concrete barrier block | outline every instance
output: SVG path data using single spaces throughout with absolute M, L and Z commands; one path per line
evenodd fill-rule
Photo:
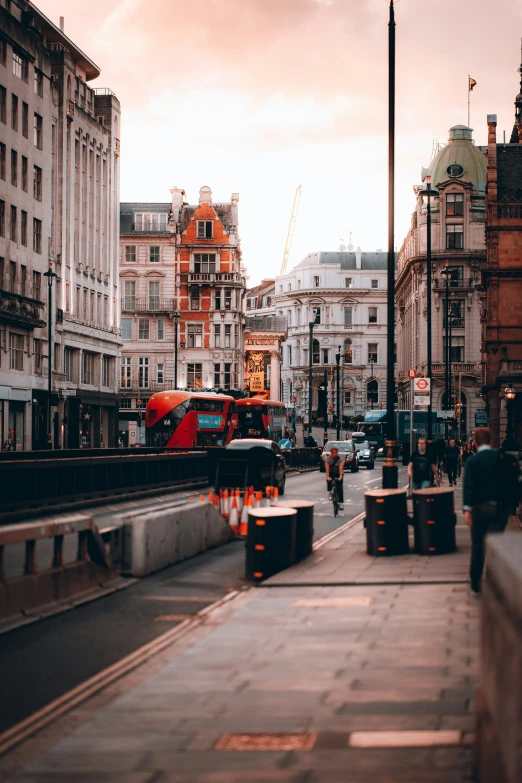
M 123 518 L 124 532 L 124 571 L 133 576 L 145 576 L 180 561 L 228 542 L 231 537 L 230 527 L 213 506 L 206 502 L 194 502 L 140 514 L 139 509 Z

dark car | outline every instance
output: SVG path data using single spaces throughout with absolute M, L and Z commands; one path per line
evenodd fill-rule
M 255 449 L 270 450 L 272 458 L 273 476 L 274 483 L 277 487 L 280 495 L 284 495 L 286 478 L 286 469 L 284 457 L 279 446 L 273 441 L 266 439 L 237 439 L 231 441 L 227 447 L 227 451 L 250 452 Z
M 328 441 L 325 446 L 321 456 L 320 469 L 321 472 L 325 472 L 325 459 L 330 456 L 332 448 L 337 448 L 339 453 L 340 458 L 344 461 L 344 467 L 345 471 L 349 469 L 353 472 L 357 472 L 359 469 L 359 457 L 358 450 L 355 444 L 352 440 L 347 440 L 343 441 Z
M 359 440 L 354 438 L 355 444 L 358 451 L 359 466 L 365 466 L 369 471 L 375 468 L 375 454 L 373 449 L 367 440 Z M 353 438 L 356 433 L 352 433 Z

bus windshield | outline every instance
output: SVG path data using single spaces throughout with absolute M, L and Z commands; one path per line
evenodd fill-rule
M 147 432 L 147 445 L 152 446 L 161 447 L 165 447 L 186 414 L 190 404 L 191 400 L 186 400 L 174 408 L 165 416 L 153 425 L 148 427 Z M 150 412 L 151 415 L 157 412 L 151 407 Z

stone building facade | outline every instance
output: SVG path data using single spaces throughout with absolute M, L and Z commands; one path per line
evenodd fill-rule
M 123 443 L 144 442 L 145 436 L 141 421 L 148 399 L 154 391 L 172 389 L 174 384 L 175 330 L 173 314 L 178 312 L 178 388 L 220 390 L 238 395 L 242 393 L 244 380 L 243 353 L 245 276 L 241 264 L 241 254 L 238 233 L 238 194 L 232 194 L 230 203 L 213 203 L 211 190 L 207 187 L 200 188 L 198 205 L 187 204 L 183 188 L 171 189 L 172 201 L 165 203 L 121 203 L 120 268 L 122 330 L 123 345 L 120 370 L 120 430 Z
M 266 278 L 258 285 L 249 289 L 246 293 L 245 375 L 245 390 L 247 394 L 253 395 L 261 391 L 269 399 L 278 401 L 282 399 L 281 377 L 282 345 L 287 336 L 287 319 L 281 316 L 276 316 L 275 299 L 275 278 Z M 262 370 L 263 378 L 262 388 L 255 382 L 253 373 L 256 369 L 258 373 Z
M 119 350 L 118 278 L 117 273 L 119 178 L 119 102 L 109 90 L 92 90 L 87 83 L 101 75 L 99 69 L 69 38 L 29 2 L 22 0 L 0 7 L 0 123 L 5 119 L 2 136 L 0 190 L 4 219 L 0 239 L 1 274 L 0 321 L 1 336 L 0 393 L 1 435 L 14 449 L 46 449 L 48 426 L 47 378 L 51 364 L 51 436 L 53 448 L 116 445 L 117 411 L 116 367 Z M 48 346 L 45 273 L 51 265 L 53 271 L 52 346 Z
M 359 247 L 355 252 L 348 251 L 310 253 L 296 268 L 275 280 L 275 316 L 287 319 L 288 338 L 282 346 L 282 383 L 283 401 L 288 402 L 295 398 L 296 415 L 308 419 L 309 322 L 314 322 L 312 351 L 313 367 L 312 409 L 315 417 L 324 419 L 327 415 L 332 421 L 336 408 L 336 354 L 340 350 L 341 376 L 340 401 L 341 415 L 346 420 L 364 416 L 367 410 L 384 406 L 386 398 L 386 324 L 387 252 L 362 252 Z
M 416 202 L 410 229 L 400 249 L 395 290 L 397 353 L 397 371 L 400 409 L 409 409 L 411 384 L 407 377 L 407 370 L 415 369 L 420 376 L 427 373 L 427 279 L 426 275 L 427 211 L 426 201 L 421 192 L 426 186 L 428 175 L 436 196 L 431 198 L 432 231 L 432 351 L 433 373 L 432 406 L 434 411 L 451 410 L 460 400 L 461 408 L 460 435 L 470 434 L 475 422 L 475 413 L 485 408 L 481 393 L 480 296 L 478 289 L 486 262 L 485 223 L 486 158 L 483 149 L 473 145 L 471 129 L 459 125 L 450 129 L 448 143 L 437 154 L 427 169 L 421 169 L 422 186 L 414 187 Z M 451 314 L 451 350 L 452 400 L 445 399 L 445 353 L 446 339 L 450 340 L 450 329 L 446 330 L 445 317 L 446 284 L 441 272 L 447 263 L 453 271 L 449 287 L 449 307 Z

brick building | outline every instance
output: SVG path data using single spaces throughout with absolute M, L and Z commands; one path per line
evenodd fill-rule
M 488 165 L 487 169 L 486 222 L 487 265 L 483 275 L 483 292 L 484 304 L 482 325 L 484 372 L 483 379 L 490 425 L 497 445 L 507 439 L 522 442 L 522 320 L 520 303 L 522 298 L 522 85 L 515 102 L 515 123 L 509 144 L 496 142 L 497 115 L 488 115 Z M 506 400 L 504 392 L 507 387 L 512 387 L 517 394 L 512 403 Z
M 190 205 L 185 200 L 185 191 L 176 187 L 171 190 L 172 200 L 166 203 L 122 203 L 120 211 L 120 273 L 123 346 L 120 373 L 120 432 L 124 443 L 144 442 L 145 434 L 141 422 L 141 411 L 154 391 L 174 388 L 175 328 L 172 315 L 179 312 L 178 335 L 178 388 L 220 390 L 238 395 L 242 393 L 244 376 L 243 353 L 245 276 L 242 268 L 238 229 L 238 194 L 233 194 L 229 203 L 213 203 L 211 190 L 207 187 L 200 188 L 198 205 Z

